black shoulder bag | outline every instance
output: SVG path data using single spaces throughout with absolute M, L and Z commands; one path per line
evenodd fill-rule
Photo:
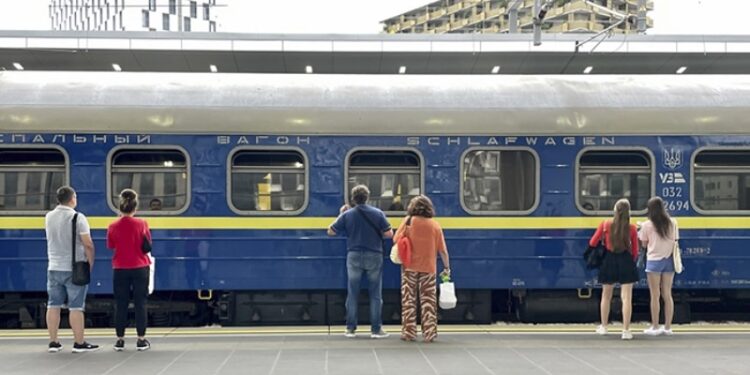
M 78 213 L 75 214 L 72 220 L 72 283 L 81 286 L 88 285 L 90 282 L 90 266 L 88 261 L 76 261 L 76 239 L 78 234 L 77 231 L 77 221 Z
M 605 243 L 606 235 L 606 229 L 602 234 L 600 241 L 594 247 L 588 246 L 583 255 L 583 258 L 585 262 L 587 269 L 596 269 L 600 268 L 603 262 L 607 252 Z
M 145 233 L 142 240 L 141 249 L 143 253 L 143 254 L 147 254 L 152 251 L 152 244 L 148 239 Z
M 368 223 L 376 232 L 381 239 L 381 252 L 382 250 L 382 241 L 383 235 L 382 233 L 378 228 L 377 226 L 359 207 L 358 205 L 355 209 L 359 214 L 363 216 Z

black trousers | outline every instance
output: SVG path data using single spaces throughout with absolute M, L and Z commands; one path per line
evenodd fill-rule
M 147 314 L 146 303 L 148 295 L 149 273 L 149 266 L 135 269 L 114 269 L 113 285 L 115 302 L 115 317 L 116 333 L 117 337 L 124 337 L 125 329 L 128 324 L 128 307 L 132 291 L 135 313 L 137 335 L 141 337 L 146 335 Z

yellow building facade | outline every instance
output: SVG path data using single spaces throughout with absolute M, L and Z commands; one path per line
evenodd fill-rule
M 511 31 L 509 15 L 511 9 L 514 5 L 518 13 L 517 32 L 532 32 L 535 0 L 440 0 L 382 21 L 385 33 L 423 33 L 432 34 L 455 33 L 506 33 Z M 583 33 L 598 32 L 621 20 L 624 16 L 644 14 L 653 9 L 653 1 L 625 0 L 557 0 L 552 3 L 544 19 L 542 27 L 545 32 L 558 33 Z M 612 31 L 622 33 L 637 33 L 637 24 L 624 22 Z M 646 28 L 653 27 L 653 21 L 646 17 Z

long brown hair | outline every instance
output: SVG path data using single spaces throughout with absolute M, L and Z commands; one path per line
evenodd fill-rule
M 622 252 L 627 251 L 630 247 L 630 205 L 628 199 L 620 199 L 615 203 L 613 220 L 610 226 L 610 238 L 612 246 L 612 250 L 616 252 Z
M 427 218 L 432 218 L 435 214 L 433 205 L 431 201 L 427 196 L 423 195 L 418 195 L 410 200 L 407 210 L 408 215 L 413 216 L 421 216 Z
M 660 237 L 666 239 L 671 237 L 669 233 L 672 227 L 672 223 L 669 215 L 666 210 L 663 200 L 659 197 L 652 197 L 647 204 L 647 215 L 649 220 L 651 221 Z

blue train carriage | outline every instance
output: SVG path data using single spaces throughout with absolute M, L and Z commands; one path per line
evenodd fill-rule
M 682 315 L 699 306 L 733 306 L 746 302 L 750 272 L 745 246 L 750 208 L 750 78 L 743 76 L 374 76 L 25 72 L 0 72 L 0 289 L 6 306 L 1 312 L 6 326 L 34 327 L 44 325 L 46 262 L 43 215 L 55 205 L 54 191 L 64 183 L 77 188 L 80 210 L 89 217 L 98 254 L 88 310 L 93 324 L 111 325 L 111 255 L 104 245 L 105 228 L 116 216 L 117 193 L 128 186 L 140 192 L 140 215 L 148 220 L 155 238 L 153 253 L 157 259 L 156 292 L 149 304 L 153 324 L 199 324 L 218 321 L 226 325 L 343 322 L 345 284 L 345 239 L 326 237 L 325 231 L 354 184 L 366 183 L 372 191 L 371 202 L 387 212 L 395 228 L 410 198 L 423 192 L 432 198 L 445 231 L 459 293 L 459 308 L 442 312 L 444 320 L 464 322 L 519 318 L 524 321 L 595 321 L 597 312 L 595 273 L 584 270 L 580 255 L 597 223 L 609 216 L 617 198 L 629 198 L 637 220 L 644 220 L 646 200 L 661 195 L 680 224 L 686 271 L 675 279 Z M 384 276 L 386 320 L 398 321 L 399 268 L 388 263 Z

